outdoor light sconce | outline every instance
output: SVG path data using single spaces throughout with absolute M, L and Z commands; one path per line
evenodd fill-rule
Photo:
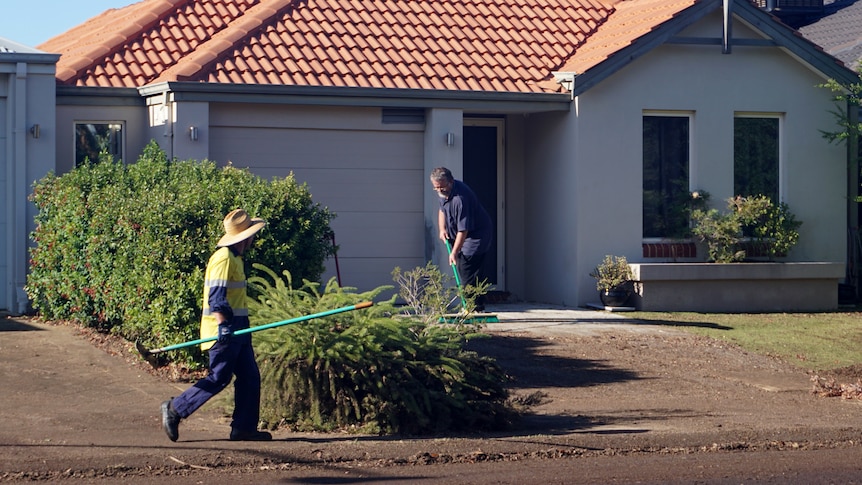
M 452 147 L 450 146 L 454 146 L 455 142 L 455 134 L 451 132 L 448 132 L 445 137 L 446 145 Z
M 193 141 L 197 141 L 199 136 L 198 129 L 196 126 L 191 126 L 189 129 L 189 135 L 191 140 Z
M 40 138 L 40 126 L 39 124 L 35 124 L 31 127 L 30 131 L 32 138 L 36 139 Z

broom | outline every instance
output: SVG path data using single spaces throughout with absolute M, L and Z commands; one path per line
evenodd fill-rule
M 499 323 L 498 317 L 493 314 L 477 314 L 462 316 L 449 314 L 443 316 L 438 320 L 442 323 L 455 323 L 461 321 L 465 323 Z M 463 311 L 467 314 L 467 303 L 463 293 L 463 288 L 460 279 L 459 273 L 456 266 L 453 262 L 451 265 L 453 271 L 456 284 L 458 288 L 458 295 L 460 299 Z M 452 247 L 448 240 L 444 240 L 447 249 L 447 253 L 451 256 L 452 252 Z

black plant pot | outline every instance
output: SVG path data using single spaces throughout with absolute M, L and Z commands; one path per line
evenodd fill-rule
M 622 285 L 611 289 L 600 291 L 600 299 L 603 305 L 609 307 L 624 307 L 632 295 L 633 290 L 626 285 Z

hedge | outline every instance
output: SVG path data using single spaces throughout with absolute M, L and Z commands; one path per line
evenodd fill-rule
M 136 163 L 127 165 L 104 156 L 98 163 L 86 163 L 59 177 L 52 173 L 35 183 L 30 199 L 38 207 L 26 290 L 36 311 L 47 320 L 71 320 L 153 346 L 162 346 L 198 338 L 204 268 L 223 231 L 223 215 L 240 206 L 253 216 L 267 219 L 267 225 L 245 256 L 248 276 L 254 274 L 250 262 L 257 262 L 276 271 L 288 271 L 300 281 L 319 281 L 325 260 L 335 253 L 328 236 L 333 213 L 313 201 L 306 184 L 299 184 L 292 175 L 267 181 L 248 172 L 229 166 L 220 169 L 213 161 L 170 161 L 154 142 L 150 142 Z M 200 364 L 201 356 L 195 346 L 176 356 Z

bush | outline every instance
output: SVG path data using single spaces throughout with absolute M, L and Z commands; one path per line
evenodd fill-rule
M 486 294 L 491 285 L 483 280 L 475 285 L 467 285 L 462 288 L 452 284 L 453 276 L 444 276 L 430 260 L 425 267 L 417 267 L 409 271 L 402 271 L 400 267 L 395 267 L 391 274 L 399 289 L 398 295 L 405 301 L 404 313 L 421 319 L 427 323 L 434 323 L 444 319 L 448 322 L 463 323 L 468 322 L 471 314 L 475 311 L 477 297 Z M 450 309 L 457 300 L 458 308 L 455 314 L 450 313 Z
M 492 359 L 463 349 L 468 339 L 482 337 L 476 326 L 430 324 L 411 316 L 400 315 L 392 300 L 377 303 L 371 307 L 258 332 L 254 340 L 262 377 L 261 418 L 272 428 L 284 426 L 303 431 L 349 430 L 370 433 L 422 434 L 452 430 L 501 429 L 509 423 L 512 413 L 506 402 L 506 375 Z M 254 323 L 268 323 L 321 312 L 371 300 L 392 287 L 381 287 L 369 292 L 357 294 L 330 281 L 321 294 L 319 284 L 307 281 L 296 290 L 287 271 L 282 280 L 273 272 L 255 265 L 269 274 L 269 278 L 255 277 L 249 281 L 259 296 L 251 307 Z
M 802 223 L 796 220 L 786 203 L 775 204 L 766 196 L 761 195 L 750 197 L 738 196 L 727 200 L 728 211 L 723 214 L 715 209 L 697 209 L 692 212 L 693 234 L 707 244 L 708 260 L 719 263 L 725 263 L 741 261 L 747 258 L 746 247 L 756 248 L 771 260 L 786 255 L 799 239 L 798 229 Z
M 71 320 L 156 347 L 198 339 L 205 265 L 223 232 L 222 219 L 231 210 L 239 206 L 269 222 L 244 259 L 260 262 L 279 271 L 287 270 L 304 279 L 317 280 L 322 273 L 324 260 L 334 252 L 326 237 L 333 214 L 313 203 L 307 188 L 290 177 L 267 181 L 234 167 L 220 168 L 210 161 L 169 161 L 155 143 L 150 143 L 137 162 L 128 166 L 105 157 L 98 163 L 88 163 L 60 176 L 50 174 L 35 184 L 31 198 L 39 210 L 26 289 L 35 309 L 46 319 Z M 197 346 L 173 355 L 203 365 Z

